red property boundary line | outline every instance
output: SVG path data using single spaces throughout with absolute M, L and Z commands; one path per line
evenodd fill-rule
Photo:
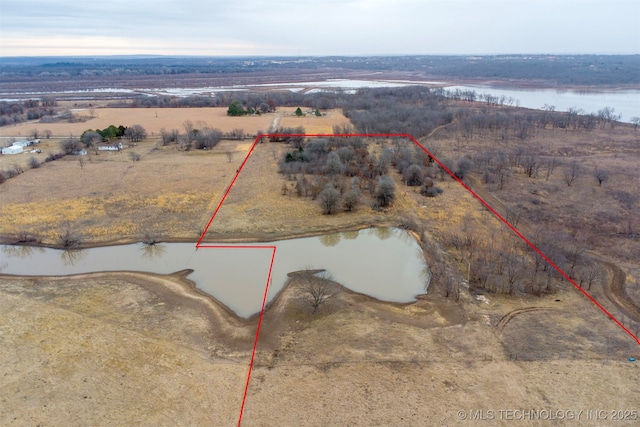
M 223 195 L 196 244 L 196 248 L 219 249 L 267 249 L 272 251 L 268 273 L 252 351 L 238 421 L 238 427 L 240 427 L 245 407 L 259 336 L 267 299 L 276 252 L 276 245 L 244 245 L 240 246 L 224 245 L 210 245 L 201 243 L 232 188 L 258 143 L 264 138 L 274 137 L 278 138 L 295 137 L 312 138 L 353 137 L 402 138 L 406 138 L 414 143 L 486 208 L 499 220 L 532 249 L 608 317 L 613 321 L 640 346 L 640 339 L 627 328 L 547 256 L 472 189 L 413 137 L 408 134 L 260 134 L 256 138 Z

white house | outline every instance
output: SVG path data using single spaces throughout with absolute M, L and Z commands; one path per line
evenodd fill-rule
M 13 145 L 9 147 L 2 148 L 2 154 L 16 154 L 23 153 L 24 149 L 22 146 Z
M 123 149 L 123 147 L 122 143 L 117 143 L 119 144 L 115 144 L 103 145 L 99 146 L 98 149 L 100 151 L 119 151 Z

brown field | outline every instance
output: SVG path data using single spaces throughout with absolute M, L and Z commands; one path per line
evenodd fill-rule
M 441 285 L 433 282 L 429 294 L 408 305 L 384 303 L 343 289 L 313 317 L 296 287 L 287 287 L 265 315 L 243 422 L 246 426 L 297 425 L 479 425 L 480 421 L 460 418 L 459 411 L 492 411 L 493 419 L 482 422 L 488 425 L 513 425 L 503 410 L 584 411 L 578 420 L 515 421 L 519 425 L 638 425 L 638 418 L 612 422 L 612 411 L 638 411 L 640 404 L 639 365 L 627 359 L 640 356 L 639 346 L 566 282 L 555 281 L 553 293 L 540 296 L 487 294 L 484 303 L 462 288 L 459 301 L 443 297 Z M 246 321 L 227 314 L 216 302 L 193 291 L 182 276 L 107 273 L 60 278 L 24 278 L 0 276 L 0 391 L 0 425 L 129 425 L 232 425 L 237 422 L 256 323 L 255 317 Z M 83 168 L 71 156 L 28 171 L 0 185 L 0 218 L 0 238 L 9 243 L 23 233 L 41 238 L 44 245 L 60 245 L 59 236 L 67 225 L 77 232 L 83 245 L 141 240 L 148 233 L 162 240 L 196 240 L 250 147 L 250 142 L 224 141 L 210 151 L 179 152 L 174 146 L 160 147 L 151 139 L 118 153 L 90 154 Z M 388 212 L 376 212 L 362 204 L 356 212 L 322 216 L 316 202 L 280 192 L 284 182 L 291 190 L 293 185 L 277 173 L 277 163 L 288 146 L 265 142 L 258 145 L 208 233 L 206 241 L 263 240 L 380 225 L 401 225 L 415 221 L 424 227 L 424 239 L 441 251 L 448 232 L 472 228 L 481 237 L 510 239 L 510 233 L 453 180 L 437 181 L 445 193 L 435 198 L 423 198 L 415 188 L 402 187 L 397 174 L 398 198 Z M 504 190 L 480 184 L 480 177 L 472 176 L 472 186 L 500 211 L 516 207 L 526 212 L 518 228 L 531 231 L 538 215 L 548 214 L 551 221 L 587 228 L 601 215 L 602 205 L 622 216 L 626 211 L 609 200 L 607 190 L 637 183 L 638 150 L 632 130 L 621 128 L 584 135 L 555 131 L 535 136 L 549 153 L 566 152 L 566 159 L 581 158 L 590 167 L 596 160 L 616 171 L 601 189 L 587 172 L 570 188 L 563 184 L 560 168 L 547 181 L 514 174 Z M 612 263 L 602 284 L 594 287 L 592 294 L 627 324 L 635 318 L 634 303 L 622 307 L 613 300 L 624 290 L 633 298 L 637 296 L 640 268 L 634 255 L 638 242 L 613 236 L 589 237 L 589 248 L 600 260 Z M 449 157 L 486 150 L 490 139 L 464 142 L 444 130 L 425 140 Z M 331 132 L 332 125 L 344 123 L 340 114 L 298 118 L 290 115 L 294 109 L 281 110 L 279 126 L 304 126 L 307 132 Z M 466 271 L 456 253 L 450 250 L 446 259 L 462 271 Z M 605 411 L 608 420 L 588 419 L 587 411 Z M 142 154 L 141 162 L 130 162 L 127 150 Z
M 307 134 L 328 134 L 333 133 L 333 126 L 341 126 L 349 123 L 340 110 L 330 110 L 322 112 L 323 116 L 319 117 L 315 116 L 310 110 L 306 110 L 304 116 L 300 117 L 294 115 L 296 108 L 285 108 L 277 109 L 284 113 L 280 121 L 280 126 L 294 128 L 302 126 Z
M 541 298 L 489 297 L 488 304 L 463 295 L 461 302 L 428 300 L 402 306 L 384 303 L 343 290 L 313 317 L 299 293 L 289 286 L 266 313 L 242 423 L 246 426 L 296 425 L 311 426 L 338 425 L 478 425 L 478 410 L 493 414 L 491 425 L 512 425 L 514 416 L 502 411 L 531 410 L 570 411 L 580 421 L 553 421 L 550 425 L 598 426 L 610 423 L 588 418 L 587 411 L 605 411 L 609 420 L 618 409 L 632 418 L 640 400 L 638 364 L 625 360 L 631 355 L 639 356 L 637 346 L 574 291 Z M 0 424 L 9 426 L 56 425 L 126 425 L 187 426 L 236 425 L 240 410 L 256 318 L 243 322 L 233 321 L 213 302 L 193 293 L 177 276 L 108 273 L 61 278 L 1 278 L 0 322 L 3 344 L 0 383 Z M 628 419 L 612 425 L 635 426 L 638 420 Z M 540 425 L 543 421 L 518 421 L 522 425 Z
M 74 136 L 79 137 L 86 129 L 103 129 L 111 125 L 120 126 L 118 125 L 129 126 L 138 124 L 144 127 L 150 136 L 158 135 L 163 127 L 167 130 L 176 129 L 184 133 L 183 123 L 189 119 L 197 127 L 199 122 L 226 132 L 236 128 L 241 128 L 247 133 L 253 135 L 260 130 L 264 131 L 269 128 L 273 120 L 274 114 L 266 114 L 258 116 L 230 117 L 226 115 L 227 108 L 160 108 L 156 109 L 140 108 L 95 108 L 95 118 L 90 117 L 89 109 L 80 109 L 73 113 L 84 120 L 72 124 L 66 121 L 52 123 L 30 122 L 0 128 L 0 136 L 7 137 L 27 137 L 33 129 L 43 130 L 47 129 L 51 130 L 54 136 L 63 137 Z
M 130 126 L 138 124 L 144 127 L 150 136 L 157 136 L 162 128 L 167 130 L 176 129 L 184 133 L 183 123 L 189 119 L 196 127 L 210 126 L 228 132 L 234 129 L 243 129 L 248 135 L 255 135 L 258 131 L 268 132 L 276 117 L 282 115 L 285 126 L 304 126 L 308 133 L 330 133 L 334 125 L 340 125 L 348 122 L 339 109 L 326 111 L 324 117 L 316 117 L 310 114 L 302 118 L 292 117 L 287 117 L 294 112 L 296 108 L 282 107 L 275 113 L 268 113 L 257 116 L 229 117 L 226 113 L 228 108 L 97 108 L 93 109 L 95 117 L 91 119 L 90 108 L 83 108 L 72 110 L 76 116 L 82 117 L 83 121 L 72 123 L 67 122 L 43 123 L 37 121 L 22 123 L 17 125 L 0 127 L 0 137 L 7 137 L 24 138 L 28 137 L 33 129 L 37 129 L 41 132 L 46 129 L 51 130 L 53 136 L 59 137 L 80 136 L 86 129 L 103 129 L 111 125 L 120 126 Z

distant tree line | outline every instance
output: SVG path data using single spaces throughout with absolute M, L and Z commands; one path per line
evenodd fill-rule
M 35 120 L 40 119 L 46 116 L 52 116 L 56 114 L 56 104 L 55 99 L 44 98 L 41 100 L 32 99 L 21 101 L 0 101 L 0 126 L 10 125 L 19 123 L 30 120 Z
M 345 71 L 398 71 L 419 72 L 435 78 L 475 79 L 480 78 L 520 80 L 570 85 L 605 85 L 640 84 L 640 55 L 525 55 L 461 56 L 426 56 L 408 55 L 404 56 L 318 57 L 267 58 L 263 57 L 225 58 L 93 58 L 0 58 L 0 79 L 6 82 L 23 82 L 25 78 L 45 80 L 55 77 L 61 80 L 83 79 L 86 85 L 87 80 L 104 81 L 105 77 L 167 76 L 193 74 L 221 77 L 239 74 L 255 81 L 260 79 L 266 82 L 276 73 L 294 78 L 306 72 L 333 70 L 336 76 L 344 75 Z

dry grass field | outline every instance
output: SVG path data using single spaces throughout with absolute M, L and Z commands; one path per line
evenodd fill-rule
M 77 156 L 68 156 L 60 160 L 43 164 L 39 169 L 28 169 L 29 158 L 35 157 L 42 163 L 49 152 L 59 152 L 58 139 L 43 140 L 39 146 L 43 153 L 0 156 L 0 170 L 7 170 L 17 165 L 23 168 L 26 172 L 2 184 L 3 203 L 0 207 L 0 215 L 14 220 L 1 222 L 0 235 L 11 236 L 24 232 L 40 236 L 45 244 L 56 245 L 56 238 L 68 224 L 81 235 L 86 245 L 118 241 L 136 241 L 149 232 L 162 239 L 196 240 L 211 214 L 216 202 L 246 155 L 252 141 L 223 141 L 211 151 L 194 150 L 187 152 L 178 151 L 175 146 L 158 147 L 155 138 L 149 138 L 135 146 L 119 152 L 102 152 L 97 155 L 91 150 L 81 168 Z M 252 159 L 252 165 L 245 168 L 241 183 L 255 189 L 258 182 L 276 189 L 263 194 L 268 198 L 279 191 L 282 182 L 276 171 L 274 156 L 279 156 L 283 147 L 276 144 L 269 148 L 261 144 Z M 348 123 L 343 114 L 331 110 L 326 116 L 313 118 L 316 131 L 330 133 L 333 126 Z M 221 118 L 229 122 L 229 129 L 251 125 L 256 117 L 230 118 L 225 115 Z M 120 120 L 131 115 L 127 109 L 107 109 L 102 111 L 117 113 Z M 185 119 L 203 109 L 183 109 L 177 116 Z M 264 121 L 266 131 L 275 115 L 268 114 L 256 118 Z M 128 156 L 132 152 L 139 154 L 143 160 L 133 163 Z M 285 109 L 280 116 L 293 113 Z M 220 113 L 223 109 L 207 109 Z M 261 223 L 251 231 L 260 230 Z M 246 199 L 246 203 L 252 204 L 252 199 Z
M 157 136 L 163 128 L 167 130 L 176 129 L 184 133 L 183 123 L 190 121 L 198 128 L 207 126 L 229 132 L 234 129 L 242 129 L 249 135 L 254 135 L 258 132 L 268 132 L 276 117 L 283 116 L 281 125 L 294 127 L 303 126 L 307 133 L 330 133 L 334 125 L 341 125 L 349 122 L 339 110 L 329 110 L 323 112 L 324 116 L 319 117 L 309 114 L 303 117 L 298 117 L 294 115 L 295 108 L 287 107 L 280 107 L 276 113 L 268 113 L 255 116 L 231 117 L 226 114 L 228 108 L 86 108 L 69 109 L 82 121 L 71 123 L 67 120 L 53 123 L 42 123 L 38 121 L 27 122 L 11 126 L 0 127 L 0 137 L 28 138 L 34 128 L 40 132 L 49 129 L 53 136 L 65 138 L 71 136 L 79 137 L 86 129 L 103 129 L 111 125 L 117 126 L 122 125 L 127 127 L 138 124 L 145 128 L 150 136 Z M 90 117 L 92 111 L 95 117 Z
M 334 126 L 341 126 L 349 123 L 342 113 L 342 111 L 337 109 L 333 110 L 322 111 L 323 116 L 316 116 L 309 110 L 305 110 L 305 115 L 301 117 L 296 117 L 295 112 L 296 108 L 290 107 L 284 107 L 277 110 L 283 113 L 282 117 L 280 121 L 280 126 L 285 127 L 294 128 L 302 126 L 307 134 L 332 134 Z
M 464 295 L 461 302 L 423 300 L 407 305 L 386 304 L 343 290 L 313 317 L 300 293 L 288 286 L 266 314 L 242 423 L 246 426 L 296 425 L 305 426 L 345 425 L 479 425 L 479 411 L 494 414 L 490 425 L 512 425 L 508 411 L 544 410 L 581 417 L 576 421 L 553 420 L 550 425 L 638 425 L 635 419 L 610 423 L 612 411 L 637 411 L 640 394 L 637 384 L 639 366 L 626 360 L 631 355 L 638 356 L 637 346 L 573 291 L 540 298 L 491 297 L 484 303 Z M 59 278 L 1 278 L 0 329 L 3 345 L 0 369 L 0 423 L 7 426 L 58 425 L 127 425 L 186 426 L 235 425 L 239 416 L 256 318 L 241 323 L 223 315 L 217 304 L 192 292 L 177 276 L 108 273 Z M 588 418 L 588 411 L 605 411 L 608 420 Z M 550 420 L 518 421 L 522 425 L 542 425 Z
M 229 179 L 246 153 L 248 144 L 222 143 L 214 150 L 207 152 L 179 152 L 173 147 L 157 148 L 155 142 L 146 142 L 132 149 L 143 155 L 141 161 L 133 163 L 127 156 L 127 151 L 90 154 L 82 168 L 74 155 L 46 164 L 7 181 L 0 190 L 5 196 L 0 210 L 3 217 L 17 218 L 10 222 L 4 222 L 0 233 L 7 234 L 24 231 L 43 237 L 46 244 L 56 244 L 56 235 L 68 224 L 88 243 L 99 243 L 113 240 L 122 241 L 137 241 L 147 232 L 164 238 L 195 239 L 210 213 L 208 209 L 211 201 L 221 189 L 219 185 Z M 227 152 L 233 144 L 232 162 L 228 161 Z
M 176 129 L 184 133 L 183 123 L 189 119 L 197 127 L 199 122 L 226 132 L 239 128 L 243 129 L 247 134 L 255 135 L 258 130 L 266 131 L 272 123 L 275 113 L 265 114 L 258 116 L 232 117 L 227 116 L 225 108 L 94 108 L 95 117 L 91 118 L 89 108 L 82 109 L 72 110 L 75 115 L 82 117 L 84 121 L 73 123 L 66 121 L 51 123 L 30 122 L 0 128 L 0 137 L 27 137 L 33 129 L 37 129 L 41 132 L 46 129 L 51 130 L 53 136 L 64 137 L 71 135 L 78 137 L 87 129 L 103 129 L 111 125 L 120 126 L 130 126 L 138 124 L 144 127 L 150 136 L 158 135 L 163 127 L 167 130 Z

